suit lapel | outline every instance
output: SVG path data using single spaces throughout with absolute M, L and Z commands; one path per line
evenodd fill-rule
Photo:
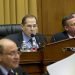
M 23 41 L 23 38 L 22 33 L 20 33 L 18 34 L 19 38 L 19 41 Z
M 36 40 L 36 41 L 39 47 L 41 46 L 41 41 L 40 40 L 42 39 L 38 38 L 41 36 L 37 35 L 35 36 Z
M 0 68 L 0 75 L 4 75 L 1 70 Z
M 64 39 L 70 38 L 69 37 L 66 31 L 63 32 L 65 37 Z

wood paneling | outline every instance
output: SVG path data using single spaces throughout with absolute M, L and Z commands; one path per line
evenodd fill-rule
M 40 31 L 46 35 L 51 35 L 57 33 L 57 32 L 61 32 L 63 30 L 61 22 L 63 17 L 66 15 L 68 15 L 72 13 L 73 12 L 75 12 L 75 0 L 37 0 L 38 10 L 38 15 L 39 23 L 39 27 Z
M 72 46 L 73 49 L 75 46 L 75 39 L 65 39 L 67 40 L 63 40 L 55 43 L 50 43 L 46 45 L 42 48 L 39 48 L 41 49 L 37 52 L 26 52 L 22 53 L 21 57 L 21 61 L 20 64 L 24 70 L 25 71 L 29 73 L 29 75 L 44 75 L 42 74 L 46 75 L 44 74 L 46 71 L 46 66 L 54 62 L 56 62 L 69 56 L 75 52 L 72 50 L 70 50 Z M 65 48 L 70 47 L 67 49 Z

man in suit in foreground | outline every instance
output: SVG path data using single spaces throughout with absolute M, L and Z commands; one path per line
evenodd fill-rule
M 35 41 L 37 45 L 37 47 L 38 49 L 42 47 L 43 45 L 47 43 L 47 42 L 46 38 L 42 35 L 38 33 L 38 25 L 36 17 L 32 15 L 27 15 L 23 17 L 21 25 L 23 31 L 20 33 L 7 36 L 7 38 L 9 38 L 17 42 L 17 44 L 21 47 L 23 41 L 25 41 L 26 45 L 27 48 L 30 49 L 32 48 L 32 44 L 30 40 L 32 39 L 33 36 L 34 36 L 35 37 Z M 32 36 L 30 35 L 34 35 Z M 32 42 L 33 42 L 33 41 L 32 40 Z
M 75 38 L 75 17 L 71 15 L 67 16 L 62 19 L 62 24 L 65 31 L 63 32 L 58 33 L 52 36 L 51 41 L 51 42 L 55 42 L 66 39 L 71 38 Z
M 3 39 L 0 40 L 0 75 L 28 75 L 25 73 L 23 73 L 22 69 L 19 67 L 20 57 L 21 52 L 20 52 L 18 47 L 17 47 L 16 43 L 11 40 L 3 38 Z

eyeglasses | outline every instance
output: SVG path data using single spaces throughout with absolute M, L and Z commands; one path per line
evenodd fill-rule
M 68 25 L 70 26 L 75 26 L 75 23 L 71 24 Z
M 21 55 L 21 52 L 20 51 L 14 51 L 16 52 L 4 53 L 2 54 L 6 55 L 15 56 L 18 55 L 16 54 Z
M 3 53 L 3 55 L 6 55 L 14 56 L 18 55 L 16 54 L 21 55 L 21 52 L 19 47 L 17 51 L 13 51 L 8 53 Z

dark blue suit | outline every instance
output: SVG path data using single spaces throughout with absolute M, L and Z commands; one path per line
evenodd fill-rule
M 60 41 L 66 39 L 70 38 L 69 37 L 66 31 L 63 32 L 59 33 L 58 33 L 52 36 L 51 41 L 51 42 L 55 42 Z
M 21 67 L 19 67 L 13 70 L 13 71 L 19 75 L 29 75 L 27 73 L 22 71 Z M 1 69 L 0 70 L 0 75 L 4 75 Z
M 20 48 L 23 40 L 23 36 L 22 33 L 16 33 L 18 34 L 14 34 L 6 36 L 6 38 L 8 38 L 16 42 L 16 43 Z M 47 40 L 45 36 L 40 34 L 36 34 L 35 36 L 37 44 L 39 45 L 39 49 L 40 48 L 45 44 L 47 43 Z

